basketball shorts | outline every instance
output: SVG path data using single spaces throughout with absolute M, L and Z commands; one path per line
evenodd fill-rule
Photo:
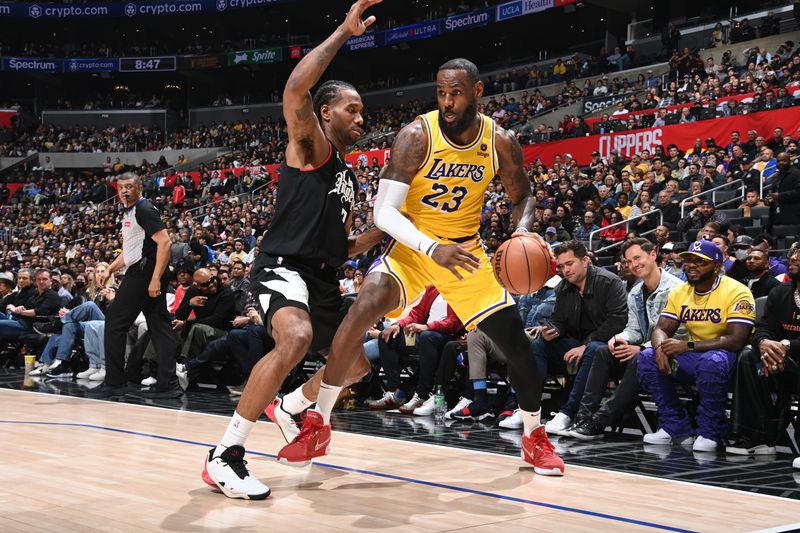
M 335 268 L 317 263 L 271 256 L 261 253 L 257 257 L 251 272 L 251 295 L 258 304 L 262 320 L 268 333 L 272 336 L 272 318 L 279 309 L 286 307 L 294 307 L 306 311 L 310 316 L 313 333 L 313 339 L 310 349 L 315 352 L 324 351 L 330 347 L 335 333 L 346 313 Z
M 458 269 L 464 279 L 460 280 L 447 269 L 438 265 L 426 255 L 410 249 L 391 238 L 384 252 L 375 262 L 370 270 L 387 274 L 397 281 L 401 289 L 401 301 L 399 307 L 387 314 L 387 318 L 396 318 L 402 315 L 404 309 L 422 293 L 428 285 L 433 283 L 467 329 L 474 329 L 480 321 L 503 308 L 514 305 L 514 301 L 508 292 L 504 290 L 496 279 L 489 258 L 484 251 L 479 238 L 476 236 L 467 241 L 469 251 L 480 259 L 480 268 L 471 273 L 462 269 Z M 456 242 L 440 239 L 441 243 L 450 244 Z

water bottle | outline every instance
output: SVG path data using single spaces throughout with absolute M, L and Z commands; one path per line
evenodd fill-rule
M 443 422 L 445 414 L 447 410 L 447 406 L 445 397 L 442 386 L 440 385 L 436 387 L 434 399 L 434 414 L 436 422 Z

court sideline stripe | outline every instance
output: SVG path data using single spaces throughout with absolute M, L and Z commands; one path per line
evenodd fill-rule
M 730 492 L 741 495 L 743 493 L 750 497 L 778 500 L 786 502 L 787 498 L 768 494 L 746 491 L 713 485 L 651 475 L 647 474 L 614 470 L 606 468 L 567 463 L 569 469 L 580 469 L 608 473 L 619 476 L 653 480 L 654 478 L 660 482 L 696 486 L 715 491 Z M 59 396 L 63 399 L 78 400 L 96 403 L 112 403 L 117 405 L 187 414 L 210 417 L 230 419 L 229 415 L 182 409 L 177 409 L 173 407 L 120 402 L 69 395 L 58 395 L 51 393 L 29 390 L 5 388 L 0 391 L 17 392 L 27 394 L 53 396 Z M 457 450 L 468 453 L 487 455 L 493 457 L 514 457 L 508 454 L 466 448 L 457 446 L 448 446 L 432 443 L 401 439 L 396 439 L 375 435 L 339 430 L 333 428 L 332 433 L 385 441 L 401 442 L 418 446 L 425 446 L 449 450 Z M 259 420 L 258 423 L 274 425 L 270 420 Z
M 326 468 L 388 479 L 482 496 L 501 500 L 530 505 L 599 518 L 657 529 L 682 533 L 696 533 L 690 530 L 629 518 L 576 508 L 499 494 L 490 492 L 412 478 L 391 474 L 314 461 L 314 465 Z M 37 425 L 57 426 L 96 429 L 130 435 L 146 437 L 162 440 L 212 448 L 212 444 L 155 434 L 91 424 L 35 421 L 0 420 L 0 424 Z M 275 454 L 247 450 L 252 455 L 270 458 L 276 458 Z

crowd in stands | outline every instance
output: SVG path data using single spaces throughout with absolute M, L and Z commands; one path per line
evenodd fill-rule
M 780 428 L 744 413 L 729 436 L 723 422 L 727 388 L 737 366 L 744 397 L 733 398 L 739 415 L 754 403 L 772 414 L 770 388 L 756 378 L 765 373 L 796 380 L 788 362 L 800 360 L 799 329 L 786 328 L 774 317 L 794 301 L 791 296 L 800 276 L 800 255 L 791 243 L 800 235 L 800 158 L 797 131 L 735 131 L 730 139 L 707 139 L 691 147 L 671 145 L 641 151 L 627 159 L 616 153 L 579 162 L 566 152 L 549 165 L 534 163 L 527 167 L 537 210 L 533 229 L 551 245 L 560 269 L 540 291 L 519 297 L 519 308 L 532 340 L 532 348 L 543 377 L 574 375 L 565 401 L 546 428 L 565 437 L 594 439 L 620 420 L 643 384 L 657 406 L 660 430 L 644 438 L 650 444 L 693 443 L 697 452 L 712 452 L 729 441 L 729 453 L 773 453 Z M 226 145 L 237 149 L 199 170 L 199 182 L 170 168 L 165 160 L 136 168 L 144 178 L 145 194 L 163 214 L 173 243 L 171 253 L 174 293 L 167 301 L 181 342 L 179 376 L 188 392 L 210 382 L 220 386 L 240 383 L 271 342 L 247 298 L 247 273 L 275 208 L 274 176 L 247 171 L 239 175 L 222 170 L 280 162 L 286 136 L 280 122 L 226 124 L 168 136 L 143 128 L 57 130 L 44 127 L 15 139 L 6 153 L 77 151 L 106 151 L 111 145 L 171 149 Z M 0 338 L 28 341 L 25 335 L 46 334 L 46 340 L 31 341 L 40 358 L 39 375 L 91 377 L 101 375 L 103 363 L 96 329 L 117 281 L 98 287 L 97 274 L 119 253 L 120 206 L 113 201 L 112 177 L 127 169 L 109 158 L 104 169 L 72 175 L 46 165 L 31 171 L 26 186 L 0 210 L 0 295 L 3 299 Z M 433 415 L 432 391 L 441 386 L 451 399 L 447 419 L 498 420 L 502 428 L 522 427 L 512 388 L 505 389 L 496 407 L 488 395 L 487 380 L 502 375 L 502 355 L 478 333 L 468 333 L 435 301 L 442 297 L 431 288 L 411 313 L 398 323 L 381 322 L 365 334 L 365 352 L 386 379 L 383 395 L 366 403 L 372 410 L 398 407 L 403 414 Z M 725 330 L 691 331 L 691 341 L 660 325 L 660 316 L 679 317 L 678 294 L 691 298 L 682 282 L 700 276 L 726 286 L 728 324 L 740 324 L 722 346 L 702 344 L 723 336 Z M 776 90 L 800 78 L 800 57 L 789 44 L 753 65 L 762 65 L 759 83 L 751 70 L 688 74 L 686 85 L 673 91 L 701 98 L 726 84 L 741 85 L 735 93 Z M 487 188 L 479 232 L 490 256 L 510 234 L 512 205 L 499 179 Z M 361 161 L 353 168 L 361 185 L 353 213 L 353 234 L 370 228 L 380 165 Z M 131 380 L 154 383 L 154 359 L 141 323 L 130 334 Z M 369 118 L 376 134 L 396 131 L 426 107 L 416 102 L 401 108 L 374 110 Z M 673 380 L 691 381 L 696 373 L 700 404 L 697 431 L 693 431 L 686 413 L 674 404 Z M 357 293 L 370 264 L 380 251 L 380 246 L 341 266 L 342 293 Z M 701 193 L 740 180 L 748 191 L 743 199 L 734 196 L 726 208 L 742 210 L 735 216 Z M 600 297 L 580 317 L 569 313 L 588 282 Z M 399 370 L 410 355 L 427 359 L 407 381 Z M 608 402 L 600 404 L 611 373 L 621 374 L 623 383 Z M 88 369 L 79 369 L 70 362 L 81 336 Z M 442 334 L 434 347 L 415 325 L 435 325 Z M 757 318 L 755 299 L 765 296 L 772 312 Z M 755 324 L 755 348 L 763 344 L 764 355 L 744 349 Z M 416 349 L 394 334 L 401 330 L 418 336 Z M 715 352 L 714 363 L 725 362 L 723 374 L 699 353 Z M 665 347 L 648 343 L 658 329 Z M 39 327 L 33 318 L 61 317 Z M 513 119 L 491 113 L 498 122 L 510 126 Z M 685 369 L 668 367 L 670 357 Z M 198 305 L 195 296 L 203 296 L 208 304 Z

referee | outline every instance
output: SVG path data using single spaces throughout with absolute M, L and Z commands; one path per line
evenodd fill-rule
M 119 196 L 125 206 L 122 222 L 122 252 L 111 264 L 105 273 L 104 278 L 121 269 L 126 268 L 125 277 L 107 314 L 104 333 L 106 376 L 103 385 L 91 391 L 91 397 L 106 398 L 125 395 L 128 391 L 124 370 L 125 362 L 126 333 L 140 312 L 144 314 L 158 360 L 157 384 L 149 391 L 141 394 L 151 398 L 171 398 L 181 395 L 175 375 L 175 362 L 176 341 L 171 329 L 165 294 L 168 282 L 165 272 L 170 256 L 171 243 L 164 225 L 156 208 L 146 199 L 142 197 L 142 179 L 132 171 L 119 176 L 117 180 Z

